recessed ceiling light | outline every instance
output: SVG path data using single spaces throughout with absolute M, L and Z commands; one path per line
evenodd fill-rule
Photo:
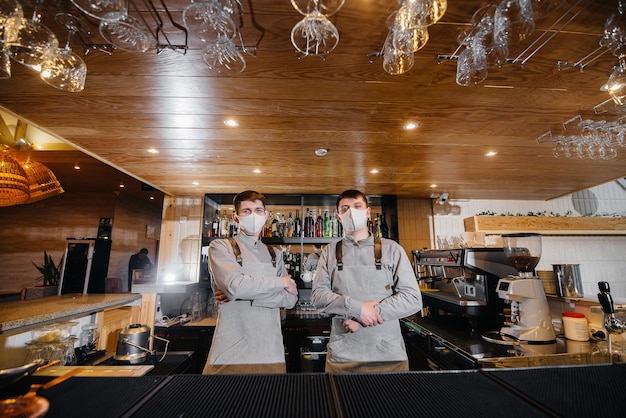
M 484 154 L 487 157 L 491 157 L 497 155 L 497 152 L 493 151 L 490 151 Z
M 228 119 L 224 120 L 224 125 L 228 126 L 229 127 L 238 127 L 239 125 L 239 123 L 235 120 L 231 119 Z
M 405 130 L 413 130 L 419 127 L 419 124 L 415 122 L 409 122 L 405 124 L 403 128 Z
M 194 181 L 190 184 L 195 185 L 199 185 L 199 182 L 195 181 Z
M 80 170 L 81 168 L 78 162 L 76 163 L 75 164 L 73 168 L 76 170 Z
M 370 170 L 371 175 L 372 174 L 376 174 L 379 173 L 379 170 L 377 169 L 374 169 Z
M 324 148 L 320 148 L 315 150 L 315 154 L 318 156 L 323 156 L 327 155 L 328 151 L 328 149 Z
M 147 150 L 148 153 L 155 154 L 159 154 L 159 150 L 152 148 L 151 148 Z
M 122 181 L 121 183 L 120 181 L 119 188 L 125 188 L 125 185 Z
M 155 197 L 151 195 L 149 198 L 150 200 L 154 200 L 155 198 Z
M 437 186 L 437 184 L 431 184 L 430 187 L 432 188 L 436 188 Z
M 262 172 L 260 169 L 254 169 L 253 172 L 254 173 L 258 174 Z

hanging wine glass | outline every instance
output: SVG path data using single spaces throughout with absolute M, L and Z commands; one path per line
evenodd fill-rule
M 70 0 L 78 9 L 87 15 L 99 20 L 105 19 L 115 19 L 120 18 L 127 14 L 127 0 Z
M 323 55 L 328 53 L 335 49 L 339 41 L 339 33 L 337 29 L 328 18 L 319 13 L 313 13 L 306 16 L 292 28 L 291 39 L 293 45 L 299 53 L 306 55 Z
M 607 86 L 608 92 L 610 96 L 615 104 L 621 106 L 626 104 L 626 69 L 620 65 L 615 67 L 607 82 Z
M 123 15 L 114 14 L 105 16 L 100 22 L 99 27 L 99 31 L 102 37 L 109 43 L 122 50 L 130 52 L 145 52 L 151 47 L 153 38 L 149 29 L 143 22 L 125 12 Z
M 15 0 L 0 0 L 0 43 L 2 43 L 3 38 L 10 38 L 15 37 L 14 32 L 23 18 L 23 9 L 20 3 Z
M 183 12 L 183 21 L 185 26 L 193 35 L 206 42 L 213 43 L 222 43 L 232 41 L 238 32 L 238 25 L 232 17 L 235 10 L 230 2 L 225 4 L 216 0 L 195 2 L 187 6 Z M 221 0 L 226 2 L 227 0 Z
M 469 42 L 469 44 L 464 51 L 459 54 L 457 64 L 456 83 L 461 86 L 469 86 L 479 84 L 487 78 L 488 74 L 488 65 L 486 49 L 480 39 L 473 38 Z
M 606 19 L 604 30 L 604 35 L 600 42 L 601 46 L 606 46 L 611 52 L 613 54 L 623 60 L 626 55 L 626 17 L 621 0 L 618 4 L 618 8 Z
M 523 41 L 534 32 L 535 27 L 530 0 L 505 0 L 497 6 L 494 16 L 494 38 L 502 43 L 506 40 L 506 45 L 513 45 Z
M 232 40 L 231 41 L 216 43 L 210 43 L 205 46 L 202 51 L 202 58 L 209 68 L 211 74 L 220 75 L 236 74 L 244 71 L 246 67 L 246 62 L 242 54 L 237 48 Z
M 507 40 L 503 33 L 500 33 L 498 37 L 495 36 L 494 14 L 497 6 L 491 3 L 490 5 L 479 8 L 474 14 L 472 18 L 472 23 L 476 28 L 476 38 L 483 43 L 486 50 L 489 64 L 501 65 L 507 57 L 509 53 Z M 469 36 L 465 35 L 466 39 Z M 464 38 L 461 42 L 465 41 Z
M 414 54 L 412 51 L 408 52 L 397 49 L 394 47 L 393 38 L 393 34 L 390 30 L 388 34 L 382 49 L 383 59 L 383 67 L 384 71 L 391 75 L 399 75 L 407 72 L 414 66 Z
M 327 17 L 331 16 L 339 11 L 343 6 L 346 0 L 291 0 L 292 6 L 301 14 L 305 16 L 317 12 Z
M 11 76 L 11 66 L 9 53 L 7 49 L 2 42 L 0 44 L 0 79 L 9 79 Z
M 5 35 L 5 46 L 8 47 L 9 55 L 16 61 L 36 71 L 40 71 L 42 63 L 50 53 L 55 52 L 59 45 L 58 40 L 52 31 L 35 19 L 27 19 L 23 18 L 16 29 L 10 36 Z
M 42 63 L 40 77 L 46 83 L 58 89 L 71 92 L 79 92 L 84 89 L 87 71 L 86 65 L 82 59 L 70 49 L 71 38 L 80 29 L 80 20 L 70 14 L 64 13 L 56 14 L 56 21 L 67 28 L 68 32 L 68 38 L 65 47 L 56 51 L 56 53 L 51 55 Z
M 421 26 L 429 26 L 438 22 L 444 15 L 447 9 L 447 0 L 398 0 L 399 5 L 406 8 L 408 14 L 414 25 Z
M 388 19 L 388 25 L 392 34 L 392 40 L 394 48 L 406 52 L 416 52 L 425 46 L 429 39 L 428 27 L 424 26 L 416 26 L 411 24 L 405 7 L 401 7 L 398 11 L 393 12 Z

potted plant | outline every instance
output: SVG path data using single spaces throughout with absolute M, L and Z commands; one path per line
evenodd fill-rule
M 61 274 L 61 268 L 62 260 L 60 260 L 58 264 L 55 264 L 51 256 L 44 250 L 44 261 L 43 265 L 39 266 L 33 262 L 33 264 L 42 275 L 36 280 L 43 280 L 43 286 L 58 286 Z
M 51 256 L 44 250 L 44 263 L 41 265 L 33 264 L 41 274 L 41 276 L 35 279 L 44 283 L 38 286 L 28 286 L 22 289 L 22 300 L 29 299 L 35 299 L 43 297 L 56 295 L 58 292 L 58 286 L 60 281 L 62 260 L 57 264 L 55 264 Z

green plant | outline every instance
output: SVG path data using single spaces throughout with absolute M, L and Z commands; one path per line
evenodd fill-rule
M 49 286 L 58 285 L 60 279 L 61 273 L 61 268 L 62 260 L 60 260 L 58 264 L 55 264 L 51 256 L 44 250 L 44 261 L 43 265 L 39 266 L 32 262 L 33 264 L 42 275 L 36 280 L 43 280 L 43 286 Z

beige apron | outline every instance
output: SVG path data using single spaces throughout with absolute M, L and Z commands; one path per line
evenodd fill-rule
M 271 308 L 255 307 L 251 305 L 251 301 L 237 300 L 219 305 L 218 315 L 215 333 L 203 374 L 243 374 L 266 373 L 286 373 L 285 358 L 279 308 Z M 275 267 L 268 263 L 250 263 L 242 262 L 243 273 L 264 276 L 275 276 L 277 272 Z
M 348 332 L 343 325 L 341 318 L 333 318 L 331 332 L 330 341 L 327 346 L 327 355 L 325 371 L 329 373 L 377 372 L 408 371 L 408 359 L 398 320 L 387 321 L 382 324 L 370 327 L 362 327 L 355 333 Z M 385 268 L 377 270 L 375 265 L 369 266 L 343 266 L 343 270 L 334 269 L 332 283 L 333 291 L 362 301 L 381 300 L 393 294 L 393 277 L 392 272 Z M 341 246 L 341 241 L 336 244 Z

